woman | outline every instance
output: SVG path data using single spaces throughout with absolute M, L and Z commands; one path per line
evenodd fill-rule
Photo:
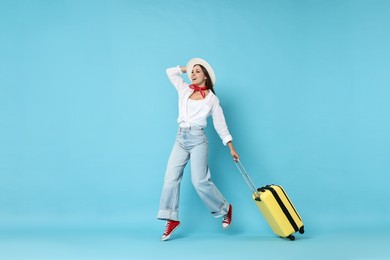
M 180 224 L 178 217 L 179 196 L 180 190 L 180 183 L 183 175 L 183 171 L 189 159 L 191 159 L 191 180 L 198 194 L 206 206 L 210 211 L 214 217 L 223 217 L 222 226 L 225 230 L 230 226 L 232 219 L 232 207 L 226 200 L 211 180 L 208 165 L 208 142 L 204 130 L 207 124 L 207 117 L 211 115 L 213 119 L 214 126 L 224 145 L 227 145 L 234 160 L 238 160 L 239 156 L 235 150 L 232 141 L 232 137 L 229 132 L 225 120 L 223 112 L 213 88 L 215 81 L 215 75 L 213 69 L 204 59 L 196 58 L 189 61 L 186 67 L 180 66 L 167 69 L 167 74 L 171 82 L 178 92 L 179 102 L 179 115 L 177 121 L 179 125 L 178 134 L 167 165 L 158 214 L 158 219 L 167 221 L 166 227 L 161 240 L 166 241 Z M 192 83 L 190 86 L 182 79 L 182 73 L 187 73 Z

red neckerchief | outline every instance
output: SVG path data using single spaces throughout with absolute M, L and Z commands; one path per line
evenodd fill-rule
M 204 90 L 207 90 L 207 87 L 206 86 L 202 87 L 199 87 L 199 86 L 195 84 L 192 84 L 188 87 L 194 90 L 194 92 L 199 91 L 203 98 L 205 98 L 205 94 Z

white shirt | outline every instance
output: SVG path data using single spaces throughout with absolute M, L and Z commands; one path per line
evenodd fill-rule
M 221 106 L 220 106 L 218 97 L 210 91 L 203 100 L 192 100 L 189 98 L 194 91 L 195 90 L 189 88 L 189 84 L 184 81 L 182 77 L 182 72 L 179 66 L 175 67 L 169 68 L 166 71 L 169 79 L 178 92 L 178 104 L 179 114 L 177 120 L 180 127 L 185 127 L 196 126 L 204 128 L 207 126 L 207 118 L 211 115 L 213 119 L 214 128 L 215 128 L 223 143 L 225 145 L 230 141 L 232 141 L 232 137 L 229 132 Z

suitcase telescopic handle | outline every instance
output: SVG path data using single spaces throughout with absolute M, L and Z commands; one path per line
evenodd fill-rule
M 244 179 L 250 189 L 255 195 L 256 197 L 260 197 L 259 193 L 252 180 L 245 169 L 240 160 L 236 160 L 235 163 L 240 173 Z

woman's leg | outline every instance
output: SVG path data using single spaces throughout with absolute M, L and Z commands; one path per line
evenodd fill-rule
M 183 175 L 183 171 L 189 159 L 189 153 L 184 149 L 180 145 L 176 140 L 173 148 L 167 165 L 162 192 L 160 200 L 160 204 L 157 218 L 164 220 L 178 220 L 178 212 L 180 192 L 180 183 Z
M 192 148 L 191 153 L 191 179 L 194 186 L 198 194 L 206 206 L 210 211 L 214 217 L 221 217 L 227 214 L 229 210 L 229 205 L 221 193 L 214 184 L 211 179 L 210 170 L 208 166 L 208 145 L 207 140 L 206 142 L 199 144 Z

